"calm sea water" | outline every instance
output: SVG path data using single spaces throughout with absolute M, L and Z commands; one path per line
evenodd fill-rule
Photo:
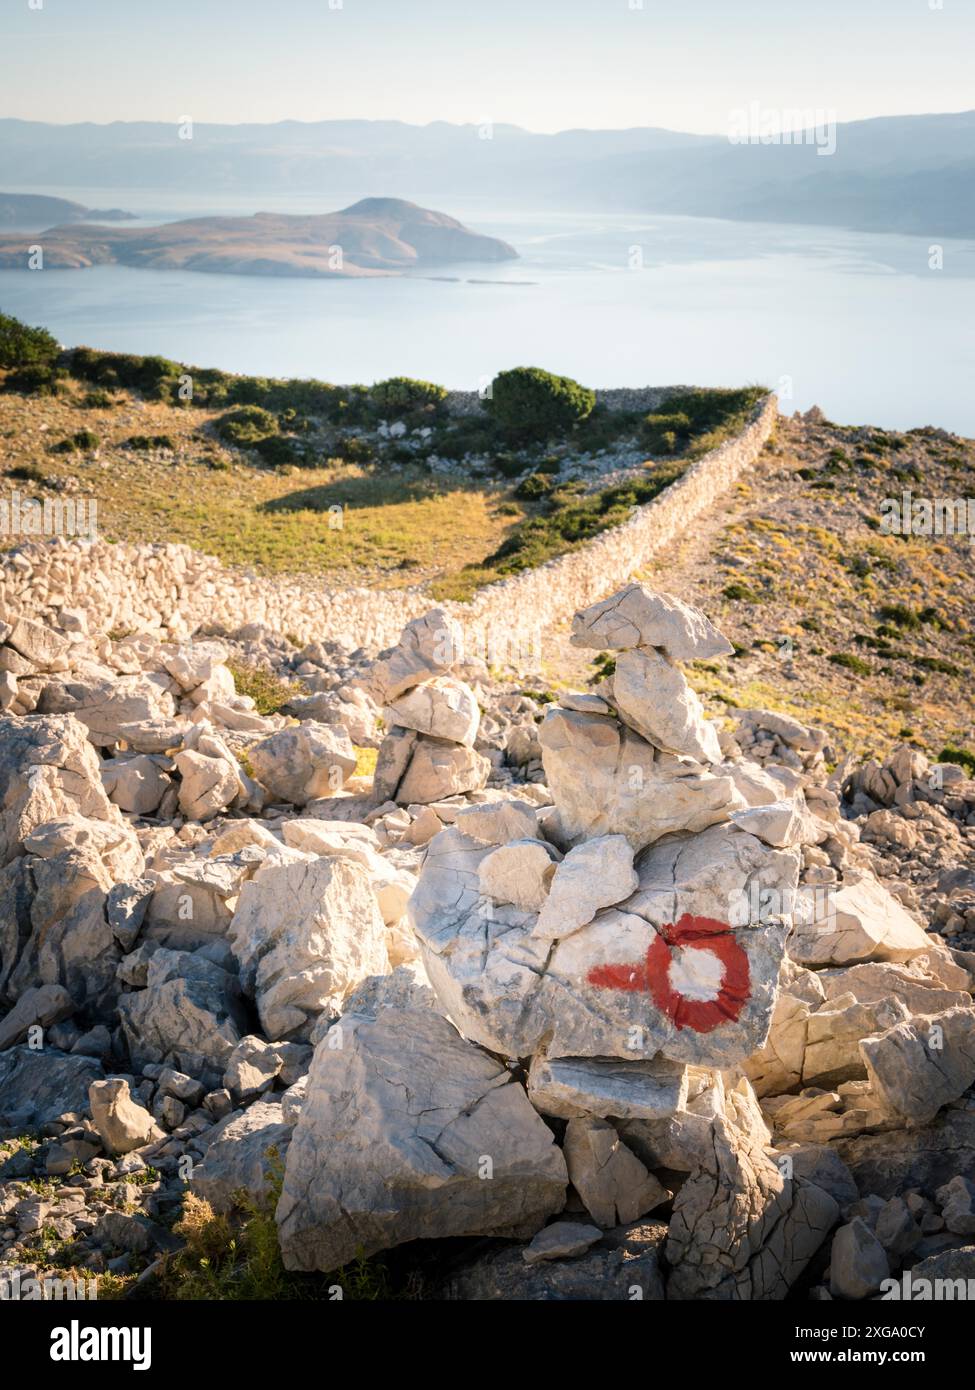
M 679 217 L 506 212 L 455 204 L 445 195 L 416 199 L 449 212 L 477 229 L 509 240 L 521 254 L 518 262 L 443 268 L 444 279 L 414 278 L 332 282 L 102 267 L 83 271 L 0 271 L 0 309 L 51 329 L 64 343 L 168 356 L 189 363 L 242 372 L 367 382 L 402 373 L 469 390 L 510 365 L 537 364 L 596 386 L 686 383 L 723 386 L 762 381 L 779 389 L 786 411 L 818 404 L 836 421 L 906 428 L 930 423 L 975 436 L 975 242 L 943 241 L 943 269 L 930 268 L 930 239 Z M 91 206 L 124 206 L 146 223 L 179 216 L 264 210 L 325 211 L 355 199 L 223 199 L 208 207 L 146 195 L 56 189 Z

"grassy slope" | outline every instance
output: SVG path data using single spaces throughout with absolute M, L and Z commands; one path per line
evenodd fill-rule
M 53 483 L 73 478 L 77 494 L 98 498 L 99 533 L 108 540 L 185 542 L 215 555 L 228 564 L 257 567 L 268 572 L 299 572 L 332 576 L 339 580 L 396 586 L 416 583 L 462 567 L 474 556 L 500 543 L 522 513 L 499 515 L 497 487 L 439 479 L 418 465 L 386 473 L 323 458 L 322 468 L 269 468 L 199 431 L 222 412 L 140 401 L 127 396 L 120 409 L 81 409 L 81 390 L 69 397 L 30 398 L 0 392 L 0 449 L 5 491 L 17 487 L 24 496 L 54 495 L 30 478 L 10 477 L 11 469 L 36 470 Z M 83 429 L 94 431 L 101 441 L 97 453 L 58 454 L 51 446 Z M 169 435 L 176 449 L 146 452 L 121 447 L 132 435 Z M 341 529 L 331 527 L 329 506 L 343 506 Z
M 946 743 L 975 748 L 975 611 L 971 537 L 886 537 L 870 527 L 882 500 L 910 487 L 916 497 L 975 497 L 975 444 L 921 435 L 894 435 L 783 420 L 758 469 L 741 482 L 724 507 L 697 524 L 646 572 L 648 581 L 702 607 L 738 647 L 736 656 L 690 667 L 687 674 L 715 712 L 753 705 L 781 709 L 833 730 L 839 748 L 863 754 L 878 754 L 905 740 L 937 754 Z M 852 659 L 852 669 L 829 658 Z M 892 619 L 884 609 L 904 610 Z

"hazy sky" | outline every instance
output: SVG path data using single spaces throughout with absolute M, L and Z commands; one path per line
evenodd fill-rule
M 55 121 L 178 120 L 233 122 L 362 117 L 426 121 L 509 121 L 535 130 L 652 125 L 704 132 L 725 131 L 730 111 L 756 99 L 767 107 L 833 108 L 841 121 L 882 114 L 969 109 L 974 106 L 975 0 L 884 0 L 576 0 L 105 0 L 0 0 L 0 115 Z

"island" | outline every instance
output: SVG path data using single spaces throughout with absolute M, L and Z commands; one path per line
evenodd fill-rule
M 104 223 L 136 220 L 134 214 L 118 209 L 92 209 L 73 201 L 58 197 L 34 194 L 0 192 L 0 227 L 23 230 L 47 228 L 55 224 L 66 224 L 80 222 Z
M 369 197 L 337 212 L 314 215 L 292 215 L 260 212 L 248 217 L 210 217 L 182 220 L 144 229 L 86 225 L 57 225 L 36 236 L 31 244 L 22 236 L 0 235 L 0 269 L 24 268 L 33 244 L 43 247 L 45 267 L 77 269 L 110 264 L 158 270 L 184 269 L 194 271 L 275 276 L 304 276 L 346 278 L 400 275 L 438 265 L 463 262 L 499 262 L 517 258 L 515 249 L 502 240 L 474 232 L 452 217 L 398 198 Z

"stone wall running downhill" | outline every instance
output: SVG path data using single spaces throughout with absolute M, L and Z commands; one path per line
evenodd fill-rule
M 302 642 L 331 637 L 354 646 L 387 646 L 396 640 L 405 622 L 434 606 L 423 589 L 375 590 L 359 587 L 325 588 L 312 577 L 283 578 L 227 569 L 220 562 L 181 544 L 134 545 L 61 539 L 26 543 L 0 557 L 0 614 L 8 623 L 22 615 L 55 621 L 60 608 L 85 609 L 90 632 L 164 631 L 175 637 L 259 622 Z M 496 665 L 510 661 L 521 669 L 532 668 L 555 629 L 573 613 L 619 586 L 708 508 L 757 460 L 774 427 L 778 400 L 772 394 L 756 408 L 743 432 L 697 460 L 686 473 L 624 524 L 537 568 L 483 588 L 470 604 L 444 604 L 466 627 L 470 656 L 485 656 Z

